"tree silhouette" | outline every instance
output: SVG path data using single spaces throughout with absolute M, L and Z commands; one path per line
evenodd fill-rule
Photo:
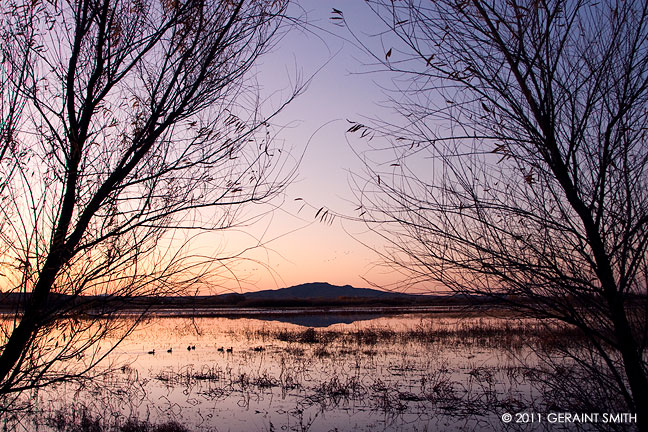
M 199 255 L 188 250 L 188 241 L 201 233 L 231 227 L 242 204 L 266 200 L 280 191 L 293 174 L 287 160 L 273 142 L 274 131 L 268 120 L 302 89 L 298 86 L 273 112 L 261 113 L 260 96 L 251 72 L 256 60 L 269 49 L 290 23 L 285 14 L 287 1 L 113 0 L 6 2 L 0 24 L 2 47 L 0 187 L 1 299 L 13 312 L 2 320 L 0 338 L 0 392 L 9 398 L 23 390 L 86 375 L 115 346 L 100 343 L 108 335 L 124 337 L 138 320 L 102 320 L 120 311 L 110 300 L 132 296 L 159 296 L 183 291 L 209 274 L 219 257 Z
M 410 273 L 412 282 L 430 281 L 454 291 L 499 298 L 537 316 L 557 319 L 581 329 L 588 339 L 591 350 L 572 353 L 572 357 L 587 373 L 588 380 L 609 392 L 608 404 L 638 413 L 648 406 L 646 297 L 648 226 L 648 37 L 647 2 L 600 1 L 454 0 L 429 2 L 411 1 L 371 1 L 367 2 L 389 30 L 379 36 L 384 50 L 376 52 L 374 41 L 357 37 L 379 66 L 394 72 L 393 106 L 404 122 L 376 122 L 371 127 L 355 122 L 349 130 L 377 144 L 389 140 L 388 146 L 375 145 L 365 157 L 369 175 L 357 181 L 361 216 L 393 246 L 383 254 L 393 264 Z M 640 430 L 648 430 L 647 418 L 640 413 Z

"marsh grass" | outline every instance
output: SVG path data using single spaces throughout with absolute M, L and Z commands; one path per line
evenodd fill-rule
M 227 372 L 216 366 L 203 366 L 197 370 L 192 367 L 186 367 L 178 371 L 170 369 L 161 371 L 155 375 L 155 379 L 164 383 L 168 386 L 190 386 L 198 381 L 224 381 Z
M 279 387 L 283 398 L 290 394 L 302 408 L 317 407 L 317 413 L 352 404 L 356 407 L 390 416 L 398 415 L 415 404 L 420 411 L 433 406 L 438 410 L 449 412 L 454 411 L 462 398 L 478 388 L 469 388 L 457 381 L 458 377 L 445 365 L 429 359 L 422 363 L 410 358 L 405 350 L 397 356 L 384 353 L 385 336 L 376 338 L 369 349 L 362 349 L 365 343 L 352 349 L 338 349 L 334 343 L 340 341 L 336 332 L 325 332 L 309 331 L 306 339 L 319 342 L 298 342 L 311 349 L 276 351 L 264 350 L 264 355 L 277 355 L 279 368 L 254 371 L 248 368 L 244 372 L 236 373 L 232 370 L 215 367 L 168 369 L 156 375 L 157 380 L 170 387 L 200 387 L 199 393 L 211 400 L 223 400 L 229 397 L 258 398 L 263 393 Z M 372 356 L 391 356 L 391 363 L 383 367 L 383 372 L 375 374 Z M 494 376 L 496 372 L 477 368 L 470 372 L 477 382 L 488 375 Z M 341 351 L 347 356 L 355 355 L 355 363 L 340 356 Z M 293 335 L 298 340 L 303 340 L 302 331 Z M 362 332 L 362 342 L 372 332 Z M 240 353 L 246 356 L 258 354 L 253 351 Z M 351 338 L 358 345 L 355 333 Z M 318 367 L 325 373 L 317 372 Z
M 454 320 L 422 320 L 420 324 L 412 328 L 396 330 L 382 327 L 374 327 L 345 330 L 317 329 L 313 328 L 301 329 L 284 329 L 277 330 L 266 328 L 255 331 L 255 336 L 264 340 L 275 340 L 295 344 L 316 345 L 314 344 L 328 345 L 335 342 L 366 347 L 364 351 L 370 353 L 372 346 L 381 343 L 407 343 L 411 342 L 440 344 L 446 346 L 468 346 L 498 349 L 520 349 L 525 346 L 541 346 L 545 349 L 552 349 L 556 347 L 575 346 L 582 344 L 584 336 L 578 329 L 556 322 L 526 319 L 497 320 L 486 318 L 479 318 L 458 322 Z M 326 349 L 315 348 L 320 355 L 327 355 Z M 297 351 L 304 350 L 300 347 L 291 347 Z
M 141 420 L 134 418 L 129 418 L 124 421 L 119 421 L 119 416 L 111 416 L 110 421 L 103 416 L 96 413 L 92 413 L 88 407 L 82 404 L 69 406 L 64 409 L 57 409 L 45 417 L 45 425 L 50 427 L 53 431 L 60 432 L 189 432 L 189 429 L 174 421 L 169 421 L 159 424 L 154 424 L 146 420 Z
M 138 376 L 137 364 L 119 369 L 124 379 L 140 380 L 127 390 L 158 391 L 151 400 L 147 394 L 138 396 L 141 402 L 126 417 L 114 416 L 94 407 L 65 408 L 49 413 L 46 432 L 179 432 L 188 430 L 178 423 L 148 422 L 152 418 L 156 420 L 183 420 L 177 413 L 169 417 L 149 401 L 168 401 L 168 406 L 178 407 L 176 398 L 186 396 L 188 409 L 208 401 L 207 405 L 233 404 L 251 413 L 257 408 L 268 411 L 268 422 L 276 407 L 263 401 L 280 401 L 283 423 L 268 423 L 271 430 L 309 430 L 316 419 L 325 418 L 327 412 L 359 412 L 396 422 L 408 416 L 455 418 L 521 411 L 530 407 L 521 389 L 540 377 L 521 365 L 519 358 L 535 351 L 523 347 L 531 346 L 540 351 L 551 351 L 558 347 L 579 345 L 581 338 L 577 331 L 546 321 L 481 317 L 466 317 L 462 320 L 435 318 L 409 322 L 407 326 L 374 326 L 335 328 L 309 328 L 266 326 L 254 328 L 242 327 L 239 333 L 222 332 L 232 339 L 220 338 L 211 342 L 212 353 L 207 352 L 207 338 L 185 358 L 175 353 L 156 357 L 144 356 L 144 360 L 169 360 L 162 369 L 149 369 L 149 375 Z M 234 345 L 233 352 L 225 353 L 218 347 Z M 190 423 L 191 430 L 203 430 Z M 204 356 L 202 360 L 195 356 L 197 351 Z M 143 420 L 132 417 L 143 413 Z M 147 418 L 149 406 L 153 417 Z

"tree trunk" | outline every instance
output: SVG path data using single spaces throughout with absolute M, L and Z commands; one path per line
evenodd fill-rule
M 34 333 L 38 327 L 38 320 L 42 318 L 42 313 L 56 276 L 62 264 L 63 260 L 61 254 L 50 254 L 43 270 L 27 304 L 24 305 L 23 316 L 18 325 L 11 334 L 0 356 L 0 394 L 10 392 L 12 387 L 13 377 L 11 377 L 12 371 L 19 367 L 20 359 L 30 343 Z M 52 255 L 57 255 L 53 259 Z
M 643 362 L 634 337 L 631 327 L 628 322 L 623 304 L 617 300 L 610 303 L 612 314 L 612 320 L 614 324 L 615 335 L 619 345 L 619 350 L 622 356 L 624 368 L 634 403 L 634 407 L 631 407 L 632 411 L 638 415 L 638 427 L 641 432 L 648 432 L 648 417 L 646 414 L 648 411 L 648 379 L 643 367 Z

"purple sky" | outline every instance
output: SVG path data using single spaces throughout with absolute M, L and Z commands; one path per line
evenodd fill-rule
M 298 3 L 307 15 L 308 29 L 293 28 L 271 52 L 260 59 L 257 78 L 265 95 L 274 94 L 271 102 L 288 93 L 298 74 L 306 78 L 316 73 L 306 91 L 275 119 L 274 124 L 286 126 L 278 135 L 295 158 L 303 154 L 296 179 L 288 188 L 285 194 L 272 202 L 277 208 L 257 220 L 253 225 L 217 234 L 206 242 L 213 248 L 214 243 L 226 255 L 262 242 L 264 246 L 245 252 L 244 257 L 227 263 L 229 269 L 223 271 L 222 288 L 240 291 L 275 288 L 315 281 L 325 281 L 335 284 L 349 284 L 360 287 L 369 286 L 363 278 L 379 284 L 391 283 L 394 277 L 377 268 L 378 257 L 349 234 L 379 247 L 378 240 L 371 234 L 366 235 L 366 226 L 337 218 L 330 223 L 322 223 L 314 218 L 320 206 L 342 214 L 354 214 L 354 199 L 349 182 L 349 171 L 362 170 L 361 164 L 346 139 L 345 132 L 349 127 L 346 120 L 375 115 L 379 110 L 377 104 L 384 96 L 373 81 L 377 76 L 362 74 L 369 59 L 358 49 L 340 37 L 345 35 L 344 29 L 336 26 L 330 18 L 333 7 L 343 10 L 347 18 L 356 21 L 359 16 L 369 17 L 370 12 L 361 1 L 327 2 L 309 0 Z M 242 219 L 266 211 L 269 207 L 253 206 L 242 209 Z
M 365 287 L 372 283 L 389 288 L 402 277 L 381 265 L 378 255 L 357 240 L 379 249 L 383 248 L 382 241 L 363 224 L 337 218 L 327 224 L 314 219 L 317 211 L 321 206 L 337 214 L 357 215 L 355 199 L 350 186 L 350 172 L 359 173 L 363 168 L 351 145 L 361 152 L 363 142 L 348 142 L 345 132 L 349 127 L 347 119 L 365 121 L 367 117 L 390 116 L 390 111 L 379 104 L 387 98 L 380 86 L 389 86 L 390 75 L 384 74 L 368 74 L 370 57 L 344 38 L 349 35 L 331 19 L 333 7 L 343 11 L 346 19 L 359 33 L 368 34 L 380 29 L 376 19 L 363 1 L 342 1 L 334 2 L 309 0 L 298 2 L 307 16 L 309 30 L 292 29 L 259 64 L 257 77 L 265 94 L 276 92 L 275 97 L 280 98 L 282 88 L 285 94 L 298 73 L 307 78 L 316 73 L 304 94 L 286 108 L 273 123 L 286 126 L 279 135 L 296 158 L 304 151 L 296 180 L 288 187 L 286 194 L 273 202 L 277 208 L 259 219 L 253 225 L 218 235 L 218 242 L 224 253 L 232 253 L 260 242 L 265 246 L 245 252 L 243 260 L 231 261 L 223 272 L 222 288 L 238 291 L 279 288 L 307 282 L 319 281 Z M 243 216 L 250 216 L 268 208 L 244 208 Z

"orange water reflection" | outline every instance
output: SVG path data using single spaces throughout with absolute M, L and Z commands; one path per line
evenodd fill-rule
M 264 431 L 277 430 L 345 431 L 467 429 L 488 425 L 490 430 L 502 427 L 493 400 L 523 400 L 530 396 L 531 386 L 521 378 L 519 358 L 531 359 L 532 352 L 519 347 L 513 350 L 483 338 L 466 339 L 457 329 L 510 327 L 510 319 L 446 314 L 412 313 L 403 315 L 371 316 L 353 322 L 341 322 L 324 327 L 308 327 L 285 321 L 322 322 L 318 316 L 235 318 L 215 317 L 158 317 L 146 321 L 118 347 L 109 360 L 125 366 L 108 375 L 91 391 L 66 385 L 38 394 L 38 406 L 47 408 L 46 416 L 63 411 L 79 401 L 90 402 L 101 418 L 111 418 L 118 423 L 132 416 L 159 423 L 172 419 L 194 430 Z M 342 314 L 340 320 L 347 321 L 352 314 Z

